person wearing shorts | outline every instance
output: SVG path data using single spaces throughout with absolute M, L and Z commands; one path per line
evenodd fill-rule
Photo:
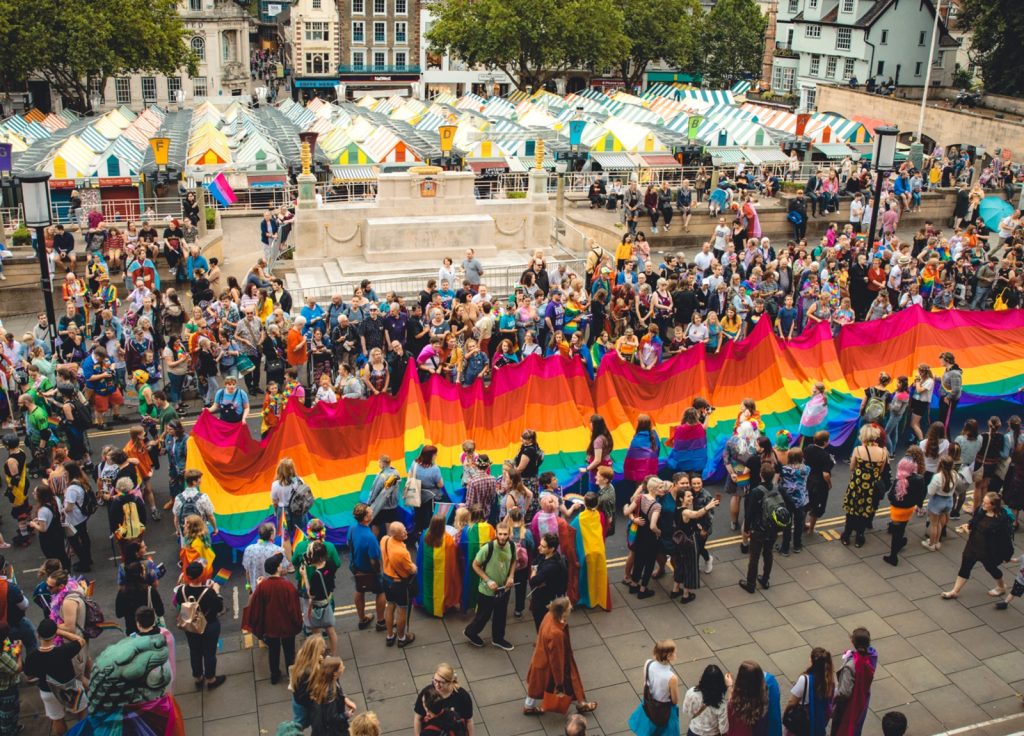
M 374 617 L 365 614 L 366 593 L 372 594 L 375 602 L 376 631 L 384 631 L 387 627 L 384 619 L 385 601 L 381 579 L 381 549 L 370 526 L 372 519 L 372 512 L 368 504 L 357 503 L 352 512 L 356 523 L 350 527 L 348 535 L 350 569 L 353 574 L 355 590 L 354 603 L 359 620 L 358 629 L 364 630 L 374 623 Z
M 27 655 L 24 666 L 26 676 L 36 678 L 47 718 L 52 721 L 52 734 L 64 734 L 67 729 L 63 719 L 69 712 L 73 715 L 83 714 L 89 705 L 84 686 L 76 673 L 74 660 L 85 644 L 84 638 L 62 630 L 62 642 L 59 646 L 54 643 L 57 633 L 57 625 L 52 619 L 44 619 L 37 628 L 39 647 Z M 71 710 L 69 700 L 76 700 L 77 710 Z
M 389 525 L 387 534 L 380 542 L 383 575 L 382 580 L 386 603 L 385 614 L 386 645 L 390 647 L 396 644 L 402 649 L 415 640 L 415 635 L 408 631 L 412 596 L 409 582 L 415 578 L 417 569 L 405 544 L 408 534 L 404 524 L 396 521 Z

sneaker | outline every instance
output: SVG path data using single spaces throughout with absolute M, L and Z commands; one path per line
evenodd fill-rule
M 795 546 L 791 549 L 794 554 L 798 554 L 803 551 L 803 547 L 802 545 L 800 546 Z
M 703 562 L 703 566 L 702 568 L 704 573 L 708 574 L 712 573 L 713 567 L 713 563 L 714 559 L 713 555 L 709 555 L 708 559 Z
M 738 531 L 739 528 L 738 521 L 732 521 L 730 524 L 730 529 L 733 531 Z
M 396 643 L 396 636 L 388 636 L 390 637 L 386 637 L 386 646 L 391 647 L 395 645 Z
M 658 230 L 656 226 L 652 226 L 652 234 L 657 234 Z
M 644 599 L 652 597 L 657 593 L 652 589 L 642 591 L 638 592 L 637 597 L 639 599 Z
M 921 545 L 930 551 L 935 551 L 939 548 L 935 545 L 932 545 L 927 539 L 921 541 Z
M 748 584 L 748 583 L 745 579 L 739 581 L 737 585 L 750 594 L 754 594 L 756 591 L 756 587 Z
M 410 644 L 414 642 L 416 637 L 414 633 L 408 633 L 406 637 L 398 639 L 397 644 L 398 648 L 403 648 Z
M 367 630 L 374 620 L 372 616 L 367 616 L 358 622 L 358 630 Z
M 788 549 L 782 549 L 781 545 L 776 545 L 774 550 L 784 557 L 789 557 L 790 553 Z
M 159 521 L 161 518 L 161 514 L 158 509 L 154 507 L 150 512 L 151 516 L 154 521 Z
M 379 632 L 386 631 L 386 622 L 382 620 L 376 622 L 375 627 L 375 631 Z
M 996 610 L 1007 610 L 1009 604 L 1005 601 L 998 601 L 995 605 Z
M 769 579 L 766 577 L 760 577 L 757 579 L 763 589 L 770 589 L 770 584 Z
M 516 618 L 522 618 L 523 614 L 523 611 L 519 610 L 521 611 L 514 611 L 512 615 Z
M 740 548 L 741 554 L 745 555 L 749 554 L 749 544 L 747 544 L 741 543 Z
M 466 629 L 463 633 L 467 640 L 474 646 L 481 648 L 485 646 L 485 643 L 479 635 L 472 634 Z
M 510 643 L 503 639 L 500 640 L 496 639 L 492 641 L 492 645 L 500 649 L 507 651 L 512 651 L 515 647 Z

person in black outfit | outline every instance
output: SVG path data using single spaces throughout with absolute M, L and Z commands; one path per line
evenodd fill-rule
M 907 455 L 898 463 L 896 480 L 888 494 L 891 518 L 890 529 L 891 538 L 889 555 L 883 556 L 882 560 L 893 566 L 898 566 L 898 553 L 907 545 L 906 532 L 907 520 L 900 521 L 897 519 L 909 519 L 916 507 L 923 504 L 927 493 L 927 486 L 924 481 L 925 463 L 924 453 L 916 444 L 907 448 Z
M 118 591 L 115 602 L 115 616 L 125 619 L 125 632 L 127 636 L 138 631 L 136 623 L 136 614 L 143 608 L 150 608 L 159 616 L 164 616 L 164 605 L 158 591 L 147 578 L 147 571 L 141 562 L 135 561 L 128 564 L 125 571 L 125 583 L 124 588 Z
M 566 594 L 568 579 L 566 565 L 564 559 L 559 553 L 559 539 L 555 533 L 547 533 L 539 541 L 537 551 L 538 555 L 536 567 L 529 582 L 530 590 L 530 608 L 537 631 L 551 601 Z
M 778 532 L 776 528 L 768 528 L 765 522 L 763 511 L 766 493 L 771 488 L 775 473 L 773 465 L 765 463 L 760 466 L 760 484 L 749 491 L 745 499 L 744 512 L 744 531 L 750 534 L 747 578 L 739 580 L 739 586 L 752 595 L 756 591 L 755 580 L 766 590 L 769 586 L 769 580 L 773 564 L 773 550 Z M 758 561 L 763 556 L 764 562 L 762 576 L 757 576 Z
M 794 240 L 798 242 L 803 239 L 806 233 L 807 213 L 807 200 L 804 196 L 804 190 L 801 189 L 797 191 L 797 196 L 789 202 L 788 211 L 790 213 L 797 212 L 800 216 L 800 222 L 792 222 L 794 229 Z
M 807 483 L 809 506 L 807 510 L 806 529 L 805 535 L 812 535 L 817 519 L 825 516 L 828 497 L 831 486 L 831 471 L 836 463 L 828 450 L 830 436 L 827 430 L 822 430 L 814 434 L 812 442 L 804 442 L 805 463 L 810 471 Z
M 219 591 L 219 585 L 211 582 L 204 584 L 200 582 L 204 571 L 203 564 L 197 560 L 188 565 L 179 584 L 174 590 L 174 604 L 180 607 L 187 599 L 194 598 L 206 618 L 207 624 L 203 634 L 186 632 L 186 636 L 189 648 L 191 668 L 197 689 L 202 689 L 204 685 L 209 689 L 219 687 L 226 679 L 225 675 L 216 675 L 217 643 L 220 637 L 221 625 L 219 614 L 224 610 L 224 602 Z

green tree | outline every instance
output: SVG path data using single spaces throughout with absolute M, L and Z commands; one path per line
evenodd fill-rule
M 8 87 L 37 74 L 46 79 L 68 107 L 83 112 L 90 108 L 89 91 L 91 82 L 103 85 L 109 77 L 144 72 L 171 74 L 185 68 L 191 76 L 197 72 L 197 62 L 186 42 L 187 33 L 177 10 L 177 0 L 90 0 L 85 5 L 64 0 L 0 0 L 0 40 L 6 50 L 3 74 Z
M 957 21 L 962 29 L 966 30 L 970 38 L 969 58 L 978 65 L 985 90 L 993 93 L 1014 96 L 1024 95 L 1024 76 L 1020 71 L 1024 64 L 1024 4 L 1017 0 L 964 0 Z
M 621 4 L 615 0 L 435 0 L 430 8 L 436 20 L 426 35 L 433 53 L 449 53 L 472 66 L 480 64 L 502 70 L 520 90 L 537 89 L 570 69 L 604 69 L 617 66 L 629 50 L 629 41 L 623 31 L 624 17 Z
M 767 24 L 767 20 L 755 0 L 718 0 L 705 19 L 699 52 L 704 60 L 704 83 L 711 86 L 728 87 L 735 81 L 749 74 L 756 78 L 760 76 Z
M 628 89 L 640 86 L 647 68 L 652 62 L 663 60 L 682 71 L 696 68 L 699 33 L 701 29 L 702 12 L 699 0 L 626 0 L 623 4 L 625 19 L 625 32 L 631 42 L 628 53 L 619 63 L 621 75 Z

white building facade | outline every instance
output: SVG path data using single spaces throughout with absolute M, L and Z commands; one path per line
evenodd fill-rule
M 149 74 L 145 73 L 108 79 L 104 90 L 94 88 L 91 92 L 95 109 L 103 111 L 125 105 L 134 110 L 141 110 L 153 103 L 165 107 L 179 103 L 189 106 L 208 98 L 215 102 L 239 96 L 248 97 L 252 91 L 250 72 L 250 31 L 255 28 L 255 21 L 246 10 L 232 0 L 181 0 L 179 10 L 189 35 L 186 41 L 199 60 L 197 74 L 190 77 L 184 68 L 176 75 Z
M 891 80 L 898 87 L 922 87 L 925 83 L 935 17 L 935 7 L 932 0 L 779 0 L 776 34 L 776 52 L 773 60 L 771 86 L 774 93 L 799 95 L 799 110 L 814 110 L 817 84 L 848 84 L 853 78 L 862 86 L 872 77 L 879 85 Z M 951 82 L 958 44 L 939 22 L 940 36 L 934 52 L 931 79 L 932 86 L 947 85 Z
M 338 80 L 338 67 L 342 62 L 342 37 L 339 10 L 334 0 L 295 0 L 287 14 L 288 20 L 285 26 L 286 48 L 289 54 L 288 66 L 294 71 L 292 85 L 296 95 L 333 97 Z

